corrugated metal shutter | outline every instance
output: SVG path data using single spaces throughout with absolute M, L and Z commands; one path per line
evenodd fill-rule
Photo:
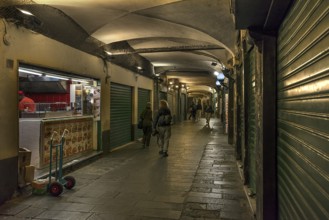
M 244 125 L 244 105 L 243 78 L 242 72 L 243 71 L 239 70 L 237 76 L 237 82 L 236 80 L 237 86 L 237 130 L 238 136 L 236 140 L 237 154 L 237 159 L 243 161 L 244 157 Z
M 171 111 L 173 118 L 173 123 L 175 123 L 175 118 L 176 120 L 175 116 L 176 118 L 175 112 L 174 97 L 175 96 L 171 93 L 167 93 L 167 101 L 169 105 L 169 107 Z
M 171 108 L 172 114 L 173 112 L 173 95 L 169 93 L 167 95 L 167 101 L 169 105 L 170 110 Z
M 245 66 L 246 88 L 247 89 L 246 94 L 247 116 L 246 120 L 247 120 L 246 126 L 247 128 L 247 147 L 246 153 L 247 165 L 247 182 L 249 186 L 252 193 L 256 193 L 256 157 L 255 159 L 256 153 L 256 103 L 255 80 L 255 72 L 256 68 L 255 63 L 255 50 L 253 47 L 246 56 L 245 61 Z
M 123 145 L 132 141 L 132 91 L 131 87 L 117 84 L 111 82 L 111 102 L 110 133 L 110 147 L 113 148 Z
M 167 100 L 167 93 L 163 92 L 160 92 L 159 96 L 160 94 L 160 100 Z
M 278 123 L 277 154 L 279 219 L 329 219 L 329 55 L 329 0 L 322 1 L 296 1 L 291 10 L 280 27 L 278 39 Z
M 150 90 L 143 89 L 139 88 L 138 91 L 138 119 L 145 108 L 148 101 L 149 103 L 150 101 Z M 143 136 L 143 133 L 141 129 L 137 129 L 137 138 L 139 138 Z

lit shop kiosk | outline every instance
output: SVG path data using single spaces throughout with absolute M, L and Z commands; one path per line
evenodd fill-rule
M 61 134 L 66 128 L 69 132 L 67 135 L 64 150 L 64 162 L 69 162 L 78 159 L 82 156 L 87 156 L 93 154 L 97 148 L 98 140 L 97 130 L 100 117 L 100 87 L 97 80 L 85 78 L 77 76 L 40 68 L 24 65 L 20 65 L 19 70 L 19 93 L 33 100 L 35 107 L 32 111 L 28 108 L 20 110 L 19 129 L 19 147 L 29 149 L 32 153 L 31 160 L 31 164 L 38 169 L 45 168 L 49 163 L 49 158 L 50 138 L 53 132 L 55 131 Z

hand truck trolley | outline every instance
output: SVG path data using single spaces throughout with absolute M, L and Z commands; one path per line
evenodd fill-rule
M 60 135 L 55 131 L 53 132 L 50 141 L 50 151 L 49 172 L 49 177 L 47 188 L 49 193 L 53 196 L 59 196 L 63 191 L 63 186 L 67 189 L 72 189 L 75 185 L 76 182 L 74 177 L 72 176 L 67 176 L 63 177 L 63 149 L 65 142 L 65 136 L 69 131 L 65 128 L 61 136 L 58 144 L 54 144 L 54 136 L 56 135 Z M 52 174 L 53 163 L 55 160 L 55 167 L 54 176 L 54 180 Z M 55 148 L 55 158 L 53 158 L 53 148 Z

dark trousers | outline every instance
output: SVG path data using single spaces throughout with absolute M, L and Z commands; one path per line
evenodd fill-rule
M 147 147 L 149 147 L 150 143 L 151 136 L 152 132 L 152 126 L 144 126 L 143 129 L 143 145 Z

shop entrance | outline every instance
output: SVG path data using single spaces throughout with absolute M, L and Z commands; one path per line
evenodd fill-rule
M 98 80 L 79 76 L 54 70 L 47 69 L 24 64 L 20 64 L 18 69 L 19 79 L 19 101 L 18 105 L 19 111 L 19 142 L 20 152 L 31 152 L 29 160 L 19 164 L 21 170 L 35 169 L 35 178 L 47 172 L 50 156 L 50 140 L 51 136 L 55 131 L 61 135 L 66 128 L 69 132 L 66 137 L 64 148 L 64 163 L 70 163 L 80 160 L 84 157 L 94 154 L 97 150 L 98 142 L 98 126 L 100 119 L 100 84 Z M 23 177 L 19 181 L 24 182 Z

